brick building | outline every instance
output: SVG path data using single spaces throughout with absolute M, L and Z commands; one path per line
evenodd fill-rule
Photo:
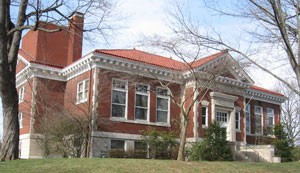
M 227 51 L 222 51 L 213 55 L 199 59 L 188 64 L 173 59 L 160 56 L 134 49 L 107 50 L 97 49 L 82 57 L 82 39 L 83 17 L 81 13 L 75 13 L 72 17 L 72 22 L 60 32 L 48 33 L 41 31 L 30 31 L 24 35 L 19 53 L 17 68 L 17 87 L 19 94 L 20 150 L 20 158 L 39 158 L 43 155 L 37 140 L 42 135 L 39 130 L 43 117 L 52 116 L 56 113 L 67 109 L 77 112 L 84 110 L 91 110 L 89 115 L 93 123 L 90 151 L 92 157 L 99 157 L 101 151 L 113 148 L 133 149 L 140 139 L 141 131 L 151 127 L 158 130 L 173 131 L 178 130 L 178 125 L 180 109 L 172 100 L 168 92 L 172 91 L 174 99 L 180 100 L 183 91 L 186 98 L 193 98 L 195 83 L 191 69 L 205 76 L 209 69 L 225 68 L 227 72 L 216 77 L 214 83 L 201 98 L 197 101 L 189 115 L 189 123 L 187 135 L 187 142 L 194 142 L 202 139 L 205 128 L 214 120 L 220 121 L 227 130 L 227 139 L 237 145 L 251 144 L 256 145 L 273 138 L 270 133 L 273 126 L 280 121 L 280 105 L 286 99 L 282 94 L 256 86 L 252 80 Z M 45 28 L 54 29 L 59 26 L 51 24 L 44 24 Z M 160 82 L 168 83 L 170 91 L 162 87 Z M 229 62 L 226 67 L 223 62 Z

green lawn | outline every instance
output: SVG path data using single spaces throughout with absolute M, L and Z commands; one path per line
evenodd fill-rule
M 105 173 L 119 172 L 130 173 L 144 173 L 148 172 L 155 173 L 188 173 L 192 172 L 199 173 L 197 172 L 210 173 L 214 172 L 219 173 L 239 173 L 243 172 L 248 173 L 265 173 L 269 172 L 288 173 L 296 173 L 300 172 L 300 162 L 286 163 L 277 164 L 234 162 L 182 162 L 170 160 L 158 160 L 136 159 L 33 159 L 31 160 L 19 160 L 7 162 L 0 162 L 0 173 L 22 173 L 26 172 L 35 173 L 52 173 L 64 173 L 68 172 L 77 173 L 94 173 L 98 172 Z

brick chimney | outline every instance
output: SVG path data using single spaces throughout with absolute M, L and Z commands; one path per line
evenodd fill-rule
M 69 28 L 69 32 L 68 51 L 68 58 L 67 63 L 68 65 L 82 57 L 82 52 L 83 34 L 84 21 L 84 17 L 83 13 L 78 12 L 74 12 L 70 17 L 70 20 L 68 28 Z

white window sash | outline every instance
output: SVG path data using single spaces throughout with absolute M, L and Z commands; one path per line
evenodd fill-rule
M 135 116 L 134 116 L 136 120 L 140 121 L 150 121 L 149 111 L 150 99 L 150 91 L 149 93 L 150 86 L 145 84 L 136 84 L 135 93 L 135 110 L 134 108 L 135 113 L 134 114 Z M 147 107 L 137 106 L 136 107 L 137 95 L 147 96 Z M 146 120 L 145 118 L 145 120 L 143 119 L 137 119 L 136 117 L 136 108 L 141 109 L 147 110 Z M 147 93 L 138 91 L 136 89 L 138 85 L 145 86 L 147 86 Z
M 113 78 L 111 82 L 111 109 L 110 114 L 111 118 L 118 119 L 125 119 L 123 118 L 127 119 L 127 115 L 128 101 L 128 82 L 125 80 L 117 79 Z M 125 93 L 125 102 L 124 104 L 118 103 L 113 103 L 113 93 L 114 91 L 123 92 Z M 125 108 L 124 117 L 117 117 L 112 115 L 112 105 L 124 106 Z M 120 82 L 124 82 L 125 86 L 125 89 L 112 86 L 115 81 L 118 82 L 116 81 Z
M 87 101 L 88 100 L 89 92 L 89 79 L 85 79 L 87 80 L 84 80 L 78 83 L 77 86 L 77 95 L 76 102 L 78 103 L 82 103 Z M 82 85 L 82 87 L 80 90 L 80 85 Z M 81 94 L 81 98 L 80 96 Z
M 255 127 L 257 124 L 257 117 L 260 116 L 260 122 L 261 120 L 260 124 L 261 130 L 259 133 L 257 133 L 256 129 L 255 132 L 257 134 L 262 135 L 263 133 L 263 108 L 260 106 L 255 106 Z M 259 108 L 260 110 L 260 112 L 256 112 L 256 108 Z
M 251 108 L 250 104 L 247 104 L 245 108 L 245 128 L 246 134 L 251 134 Z M 249 124 L 249 131 L 247 131 L 247 124 Z M 248 117 L 249 121 L 247 123 L 247 116 L 250 116 Z
M 156 94 L 156 120 L 158 119 L 158 115 L 157 112 L 159 111 L 163 112 L 167 112 L 167 122 L 169 125 L 170 121 L 170 97 L 168 96 Z M 167 108 L 168 106 L 167 110 L 159 109 L 158 108 L 157 101 L 159 98 L 162 99 L 166 99 L 167 101 Z M 159 87 L 157 87 L 156 91 L 159 89 L 163 89 L 165 88 Z M 160 122 L 156 121 L 159 123 L 166 123 L 164 122 Z

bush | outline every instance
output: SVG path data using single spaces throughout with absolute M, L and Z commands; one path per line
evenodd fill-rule
M 300 146 L 295 146 L 297 147 L 294 147 L 292 151 L 293 159 L 295 161 L 300 161 Z
M 162 131 L 158 131 L 154 129 L 150 129 L 150 130 L 143 131 L 142 136 L 142 141 L 144 144 L 149 146 L 149 150 L 150 158 L 168 159 L 172 158 L 172 155 L 177 151 L 174 151 L 174 147 L 176 146 L 175 135 L 171 132 Z
M 284 162 L 288 162 L 293 161 L 292 152 L 292 145 L 289 144 L 289 140 L 288 140 L 286 132 L 284 130 L 283 126 L 280 124 L 275 126 L 274 131 L 275 137 L 276 137 L 273 143 L 273 144 L 275 148 L 275 155 L 281 157 L 281 161 Z
M 192 147 L 191 147 L 186 150 L 187 152 L 187 154 L 186 154 L 189 158 L 190 160 L 194 161 L 198 161 L 202 160 L 202 157 L 200 157 L 204 154 L 203 153 L 207 146 L 206 147 L 206 142 L 204 141 L 200 142 L 198 142 L 192 145 Z
M 188 151 L 188 155 L 191 160 L 198 160 L 217 161 L 232 161 L 233 159 L 232 153 L 227 141 L 226 140 L 226 129 L 221 127 L 219 123 L 217 122 L 213 122 L 212 125 L 211 123 L 205 133 L 204 140 L 200 142 L 193 145 Z
M 124 158 L 125 156 L 125 151 L 121 149 L 110 149 L 112 150 L 108 150 L 108 157 L 111 158 Z

